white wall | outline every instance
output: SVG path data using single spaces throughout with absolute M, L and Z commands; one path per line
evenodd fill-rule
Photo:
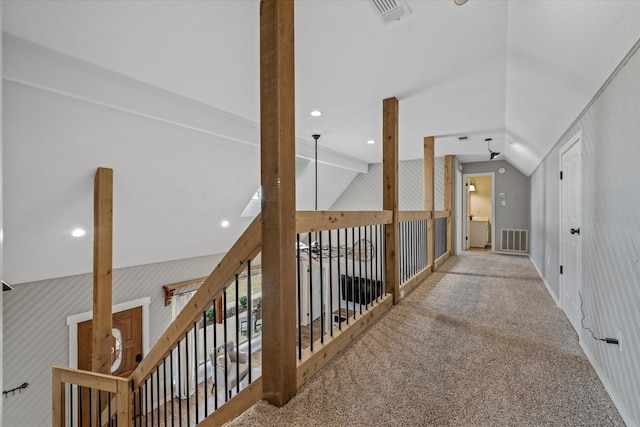
M 92 235 L 93 177 L 97 167 L 114 168 L 114 269 L 208 255 L 226 251 L 252 220 L 240 215 L 259 186 L 259 128 L 257 124 L 149 85 L 82 62 L 6 34 L 4 80 L 5 148 L 5 280 L 20 283 L 91 272 Z M 367 169 L 364 162 L 342 156 L 321 148 L 319 152 L 323 181 L 322 201 L 328 208 L 358 171 Z M 300 157 L 310 157 L 310 147 L 299 140 L 295 149 Z M 80 226 L 88 231 L 83 239 L 70 238 L 71 229 Z M 309 179 L 300 181 L 301 192 L 307 194 L 313 191 Z M 224 230 L 219 225 L 224 219 L 232 224 Z
M 92 266 L 93 178 L 97 167 L 114 168 L 114 239 L 113 304 L 150 296 L 151 346 L 171 322 L 170 307 L 164 307 L 162 285 L 208 276 L 220 259 L 253 218 L 240 218 L 243 210 L 259 186 L 259 128 L 257 124 L 46 49 L 5 34 L 3 86 L 4 142 L 3 176 L 4 238 L 4 279 L 15 285 L 15 290 L 6 294 L 2 306 L 4 338 L 3 383 L 12 387 L 28 381 L 29 388 L 11 399 L 2 416 L 7 426 L 37 426 L 50 424 L 51 366 L 68 366 L 68 339 L 67 316 L 91 310 Z M 320 148 L 321 206 L 327 209 L 359 170 L 366 170 L 366 163 Z M 296 184 L 302 207 L 307 209 L 313 181 L 306 171 Z M 308 159 L 314 151 L 298 140 L 297 155 Z M 88 231 L 82 239 L 71 238 L 70 231 L 79 225 Z M 232 224 L 224 230 L 219 225 L 224 218 Z
M 640 199 L 637 194 L 638 164 L 640 157 L 640 55 L 638 51 L 638 42 L 628 62 L 622 66 L 600 95 L 554 147 L 531 177 L 532 260 L 543 276 L 554 298 L 559 299 L 559 256 L 558 252 L 559 226 L 559 149 L 578 133 L 582 132 L 582 252 L 582 292 L 584 303 L 584 323 L 592 329 L 597 336 L 615 337 L 619 328 L 622 332 L 621 348 L 594 340 L 586 330 L 581 333 L 581 344 L 627 424 L 633 426 L 640 426 L 640 312 L 640 219 Z
M 2 187 L 3 188 L 3 132 L 3 108 L 0 104 L 0 278 L 4 278 L 3 261 L 3 208 L 4 204 Z M 0 291 L 0 388 L 4 389 L 3 370 L 2 372 L 3 362 L 3 305 L 3 293 Z M 2 75 L 3 65 L 3 61 L 2 48 L 3 44 L 2 39 L 3 35 L 2 28 L 2 3 L 0 3 L 0 75 Z M 3 402 L 0 401 L 0 427 L 2 426 Z M 4 99 L 2 87 L 3 82 L 0 80 L 0 99 Z

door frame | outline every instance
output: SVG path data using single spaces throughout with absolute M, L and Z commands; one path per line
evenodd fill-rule
M 563 199 L 562 182 L 560 182 L 558 190 L 559 194 L 559 228 L 558 232 L 559 242 L 559 266 L 564 266 L 565 262 L 564 258 L 564 253 L 563 232 L 566 228 L 563 219 L 564 215 L 563 208 Z M 559 172 L 562 172 L 563 166 L 563 156 L 571 149 L 578 144 L 582 155 L 582 132 L 580 130 L 559 150 L 559 159 L 558 164 Z M 560 307 L 568 318 L 569 317 L 565 308 L 565 303 L 563 295 L 563 290 L 567 276 L 559 273 L 559 302 Z M 582 289 L 582 282 L 581 278 L 582 272 L 582 256 L 580 256 L 580 264 L 578 267 L 580 276 L 578 278 L 576 285 L 577 292 L 580 293 Z M 573 324 L 571 319 L 568 319 L 576 332 L 580 342 L 582 339 L 582 328 Z M 580 199 L 582 195 L 582 156 L 580 158 L 580 175 L 579 179 L 580 185 Z M 580 238 L 579 250 L 582 255 L 582 241 Z M 580 206 L 580 216 L 582 216 L 582 209 Z
M 495 196 L 496 198 L 495 189 L 495 172 L 480 172 L 476 173 L 464 173 L 460 189 L 463 193 L 463 216 L 461 217 L 463 234 L 468 239 L 463 242 L 469 242 L 468 237 L 468 207 L 468 193 L 466 184 L 470 178 L 482 176 L 491 176 L 491 251 L 496 251 L 496 243 L 495 239 L 496 233 L 495 215 L 496 211 Z M 464 250 L 468 250 L 465 243 Z
M 112 307 L 112 313 L 116 313 L 138 307 L 142 307 L 142 353 L 144 358 L 149 351 L 149 316 L 150 296 L 114 305 Z M 67 325 L 69 328 L 69 367 L 75 369 L 78 367 L 78 324 L 85 321 L 93 319 L 93 312 L 89 311 L 73 315 L 67 316 Z M 70 409 L 66 404 L 67 417 L 69 417 L 69 411 L 73 411 L 74 414 L 78 414 L 78 409 L 77 392 L 74 391 Z M 74 415 L 74 426 L 77 426 L 78 420 Z
M 464 242 L 463 238 L 462 213 L 463 208 L 464 182 L 463 175 L 461 170 L 457 169 L 456 172 L 456 182 L 459 184 L 455 187 L 458 189 L 455 196 L 456 198 L 455 214 L 456 216 L 456 254 L 460 253 L 464 250 L 463 247 Z

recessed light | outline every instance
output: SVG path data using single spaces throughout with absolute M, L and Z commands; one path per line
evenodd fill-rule
M 81 237 L 85 235 L 86 234 L 85 230 L 80 228 L 77 228 L 72 231 L 72 236 L 75 237 Z
M 314 110 L 310 112 L 310 115 L 314 117 L 318 117 L 322 115 L 323 113 L 321 111 L 317 110 Z
M 369 144 L 375 144 L 375 140 L 371 139 L 366 142 Z
M 221 226 L 224 228 L 228 227 L 230 225 L 229 221 L 225 220 L 221 222 Z

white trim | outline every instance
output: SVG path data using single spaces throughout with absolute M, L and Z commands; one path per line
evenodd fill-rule
M 553 292 L 549 284 L 543 275 L 531 256 L 531 254 L 525 254 L 528 256 L 537 272 L 540 277 L 545 285 L 547 289 L 547 290 L 558 307 L 561 308 L 559 299 L 558 298 Z
M 112 306 L 112 312 L 115 313 L 131 309 L 137 307 L 142 307 L 142 335 L 143 357 L 149 352 L 149 313 L 150 297 L 145 297 L 139 299 L 130 301 Z M 67 317 L 67 326 L 69 326 L 69 367 L 77 369 L 78 364 L 77 355 L 78 351 L 77 344 L 78 335 L 77 328 L 78 323 L 93 319 L 93 311 L 72 315 Z
M 639 425 L 634 422 L 630 412 L 622 402 L 619 396 L 616 392 L 615 389 L 608 379 L 603 370 L 597 362 L 595 358 L 582 339 L 580 339 L 580 345 L 587 358 L 591 364 L 600 380 L 604 386 L 611 400 L 618 411 L 627 427 L 640 427 Z
M 477 173 L 467 173 L 463 174 L 463 183 L 466 183 L 466 179 L 473 177 L 486 176 L 490 176 L 492 179 L 492 191 L 491 204 L 492 208 L 491 217 L 491 250 L 494 251 L 496 250 L 495 241 L 495 214 L 496 210 L 495 199 L 495 172 L 481 172 Z M 465 207 L 464 214 L 460 219 L 464 221 L 468 216 L 468 210 L 469 206 L 463 202 Z M 468 230 L 464 230 L 467 236 L 469 234 Z

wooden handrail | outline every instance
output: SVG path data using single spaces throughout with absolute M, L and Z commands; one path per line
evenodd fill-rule
M 448 218 L 450 215 L 450 211 L 446 210 L 440 210 L 438 211 L 434 211 L 434 218 Z
M 213 271 L 205 280 L 200 288 L 164 333 L 148 354 L 138 366 L 131 375 L 134 389 L 138 387 L 154 370 L 164 359 L 188 330 L 193 326 L 193 322 L 201 318 L 203 311 L 208 308 L 233 278 L 237 274 L 246 268 L 246 263 L 254 258 L 261 251 L 261 215 L 259 214 L 249 226 Z
M 66 426 L 65 411 L 66 393 L 65 388 L 65 384 L 71 384 L 95 390 L 112 393 L 115 397 L 115 407 L 112 412 L 117 415 L 118 425 L 129 426 L 131 421 L 130 411 L 131 405 L 130 384 L 130 380 L 126 378 L 93 372 L 57 366 L 52 367 L 52 406 L 53 412 L 52 423 L 53 427 Z
M 296 233 L 312 232 L 371 225 L 388 224 L 392 222 L 393 211 L 297 211 L 296 216 Z
M 432 211 L 399 211 L 399 221 L 405 221 L 424 220 L 428 220 L 432 219 Z
M 57 366 L 53 366 L 53 370 L 59 371 L 60 379 L 61 383 L 78 385 L 78 386 L 114 393 L 118 392 L 118 387 L 121 387 L 123 383 L 127 385 L 129 381 L 127 378 L 120 377 L 104 374 Z

